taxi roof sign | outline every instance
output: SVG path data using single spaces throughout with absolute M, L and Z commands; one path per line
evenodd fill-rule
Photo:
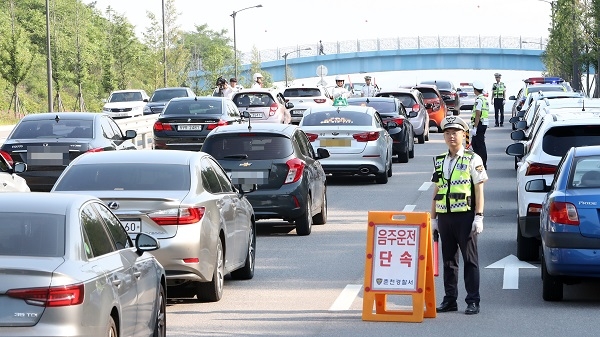
M 346 98 L 344 97 L 338 97 L 334 99 L 333 106 L 348 106 L 348 102 Z

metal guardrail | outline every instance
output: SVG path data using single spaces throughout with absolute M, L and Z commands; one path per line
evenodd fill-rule
M 323 51 L 324 55 L 334 54 L 373 51 L 408 49 L 463 48 L 487 48 L 543 50 L 548 41 L 547 37 L 504 36 L 418 36 L 416 37 L 400 37 L 337 41 L 333 42 L 322 42 Z M 261 62 L 282 60 L 282 55 L 291 51 L 290 55 L 298 57 L 318 56 L 321 44 L 317 42 L 313 44 L 305 44 L 258 51 Z M 246 52 L 241 55 L 242 64 L 250 64 L 252 60 L 252 52 Z M 302 50 L 307 48 L 311 50 Z

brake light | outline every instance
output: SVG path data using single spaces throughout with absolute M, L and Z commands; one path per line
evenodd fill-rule
M 376 141 L 379 137 L 379 132 L 375 131 L 370 131 L 372 132 L 368 132 L 353 134 L 353 137 L 356 141 L 361 142 Z
M 103 152 L 104 150 L 104 148 L 93 148 L 86 151 L 87 152 Z
M 12 158 L 9 153 L 4 151 L 0 150 L 0 154 L 11 167 L 14 165 L 14 162 Z
M 539 216 L 541 212 L 542 208 L 542 204 L 530 203 L 527 208 L 527 216 Z
M 412 111 L 419 111 L 420 109 L 420 105 L 418 104 L 414 104 L 412 107 Z
M 287 184 L 297 182 L 302 176 L 305 165 L 303 161 L 297 158 L 294 158 L 287 161 L 286 164 L 288 167 L 288 173 L 285 180 L 284 184 Z
M 553 175 L 555 172 L 557 168 L 555 165 L 544 164 L 540 163 L 530 162 L 526 172 L 525 174 L 526 176 L 531 175 L 541 175 L 548 174 Z
M 84 295 L 84 284 L 77 284 L 75 285 L 50 287 L 42 288 L 16 289 L 8 290 L 6 293 L 9 297 L 23 299 L 27 304 L 44 307 L 56 307 L 76 305 L 83 303 Z
M 269 116 L 274 116 L 278 108 L 278 107 L 277 103 L 272 103 L 270 106 Z
M 306 133 L 307 136 L 310 142 L 314 142 L 317 138 L 318 140 L 318 135 L 316 134 L 310 133 Z
M 551 221 L 555 223 L 569 225 L 573 225 L 578 226 L 580 223 L 576 207 L 572 203 L 552 201 L 549 206 L 549 216 Z
M 189 208 L 180 208 L 170 209 L 148 214 L 149 218 L 153 220 L 156 224 L 161 226 L 168 225 L 181 225 L 192 224 L 198 222 L 202 219 L 205 212 L 205 207 L 191 207 Z
M 220 120 L 216 123 L 210 124 L 207 125 L 207 130 L 212 130 L 218 127 L 219 126 L 223 126 L 228 124 L 228 122 L 224 120 Z
M 173 130 L 171 125 L 167 123 L 163 123 L 159 121 L 158 121 L 154 123 L 154 131 L 171 131 Z
M 392 120 L 399 126 L 403 125 L 403 124 L 405 120 L 406 119 L 400 118 L 393 118 Z
M 326 99 L 320 98 L 316 98 L 313 100 L 317 103 L 325 103 L 326 101 Z

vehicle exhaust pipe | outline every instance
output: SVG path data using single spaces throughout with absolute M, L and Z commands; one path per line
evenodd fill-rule
M 370 173 L 372 171 L 369 168 L 365 167 L 361 167 L 359 170 L 360 173 L 365 175 Z

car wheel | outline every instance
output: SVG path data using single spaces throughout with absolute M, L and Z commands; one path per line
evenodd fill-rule
M 539 260 L 539 243 L 536 237 L 531 238 L 527 238 L 522 236 L 520 226 L 518 226 L 517 231 L 517 258 L 522 261 L 535 261 Z
M 393 173 L 393 164 L 392 166 L 393 161 L 391 162 L 390 163 L 389 167 L 387 171 L 387 175 L 388 179 L 390 177 L 392 177 Z
M 245 263 L 243 267 L 237 270 L 231 272 L 231 278 L 238 280 L 248 280 L 253 278 L 255 265 L 255 255 L 256 243 L 255 224 L 251 223 L 250 227 L 249 240 L 247 255 Z
M 456 110 L 454 110 L 453 113 L 454 116 L 456 116 L 460 115 L 460 111 Z
M 514 166 L 515 170 L 518 170 L 518 163 L 519 161 L 515 155 L 514 160 Z
M 388 175 L 387 170 L 384 171 L 376 174 L 376 176 L 375 180 L 377 184 L 387 184 L 389 178 Z
M 420 144 L 424 144 L 425 142 L 425 136 L 423 133 L 422 135 L 418 135 L 417 138 L 417 143 Z
M 543 299 L 546 301 L 561 301 L 563 298 L 563 283 L 559 277 L 548 274 L 544 258 L 542 258 L 541 265 L 542 270 L 543 288 Z
M 429 141 L 429 128 L 428 128 L 425 130 L 426 134 L 424 137 L 425 142 L 426 141 Z
M 157 303 L 158 307 L 156 313 L 156 317 L 155 326 L 154 330 L 153 337 L 166 337 L 166 293 L 164 288 L 161 284 L 160 289 L 159 296 L 157 299 Z
M 107 336 L 110 337 L 118 337 L 118 334 L 116 324 L 113 317 L 111 316 L 110 315 L 107 330 Z
M 444 132 L 443 131 L 439 125 L 437 128 L 437 132 L 440 133 Z
M 295 220 L 296 228 L 297 235 L 302 236 L 311 235 L 312 226 L 311 205 L 311 199 L 310 195 L 307 195 L 306 202 L 306 206 L 304 214 Z
M 323 194 L 322 205 L 320 213 L 316 214 L 313 218 L 312 220 L 314 225 L 321 225 L 326 224 L 327 220 L 327 196 L 326 187 L 325 190 Z
M 223 293 L 224 277 L 224 259 L 223 248 L 221 238 L 217 239 L 216 255 L 216 259 L 213 274 L 212 280 L 209 282 L 200 282 L 198 286 L 196 295 L 198 300 L 202 302 L 215 302 L 219 301 L 222 297 Z
M 410 155 L 408 149 L 409 148 L 405 149 L 405 152 L 400 152 L 398 155 L 398 161 L 401 163 L 407 163 L 409 160 Z
M 413 137 L 409 140 L 409 144 L 410 148 L 408 155 L 409 153 L 409 158 L 414 158 L 414 137 Z

